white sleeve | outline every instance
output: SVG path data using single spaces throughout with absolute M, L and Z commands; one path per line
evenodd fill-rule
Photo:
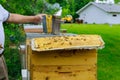
M 0 20 L 2 20 L 4 22 L 8 19 L 10 14 L 8 14 L 10 13 L 6 10 L 0 5 Z

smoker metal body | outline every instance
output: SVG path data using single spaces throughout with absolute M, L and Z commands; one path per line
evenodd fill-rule
M 60 28 L 61 18 L 57 16 L 47 15 L 45 16 L 43 16 L 43 32 L 46 33 L 52 34 L 55 35 L 59 35 L 60 33 Z

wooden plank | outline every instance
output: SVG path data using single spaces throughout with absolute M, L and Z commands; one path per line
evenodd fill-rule
M 25 33 L 42 33 L 43 31 L 43 29 L 39 28 L 36 29 L 34 28 L 30 29 L 24 29 L 25 31 Z
M 67 73 L 63 73 L 49 72 L 40 72 L 42 73 L 38 72 L 33 72 L 33 79 L 30 80 L 97 80 L 96 73 L 95 71 L 80 71 L 78 72 Z
M 34 65 L 95 65 L 97 62 L 97 54 L 95 49 L 93 50 L 70 50 L 56 51 L 42 52 L 33 52 L 33 54 L 31 54 L 31 64 Z
M 26 62 L 27 60 L 27 65 L 26 65 L 28 70 L 30 70 L 30 62 L 31 58 L 30 60 L 31 55 L 31 51 L 32 52 L 29 44 L 28 46 L 27 44 L 27 48 L 26 55 L 27 53 L 26 60 L 27 58 Z
M 96 65 L 89 65 L 91 66 L 81 65 L 75 66 L 71 65 L 63 66 L 65 65 L 60 66 L 48 65 L 50 66 L 45 66 L 33 65 L 35 66 L 32 65 L 31 67 L 32 71 L 41 72 L 73 72 L 84 71 L 84 70 L 88 71 L 93 70 L 91 71 L 95 70 L 96 72 L 96 67 L 97 69 Z

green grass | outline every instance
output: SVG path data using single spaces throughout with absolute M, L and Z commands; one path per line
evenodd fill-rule
M 67 29 L 68 34 L 69 33 L 82 34 L 96 34 L 101 35 L 101 36 L 105 43 L 105 48 L 101 50 L 98 50 L 98 80 L 120 80 L 120 60 L 119 62 L 120 58 L 120 25 L 113 25 L 111 26 L 107 24 L 102 25 L 92 24 L 62 24 L 62 29 Z

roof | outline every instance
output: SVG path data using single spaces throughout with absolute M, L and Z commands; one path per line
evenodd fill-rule
M 90 2 L 82 8 L 77 11 L 76 13 L 78 14 L 86 8 L 91 5 L 93 5 L 107 12 L 113 12 L 120 13 L 120 5 L 116 4 L 112 4 L 104 3 L 100 3 Z

